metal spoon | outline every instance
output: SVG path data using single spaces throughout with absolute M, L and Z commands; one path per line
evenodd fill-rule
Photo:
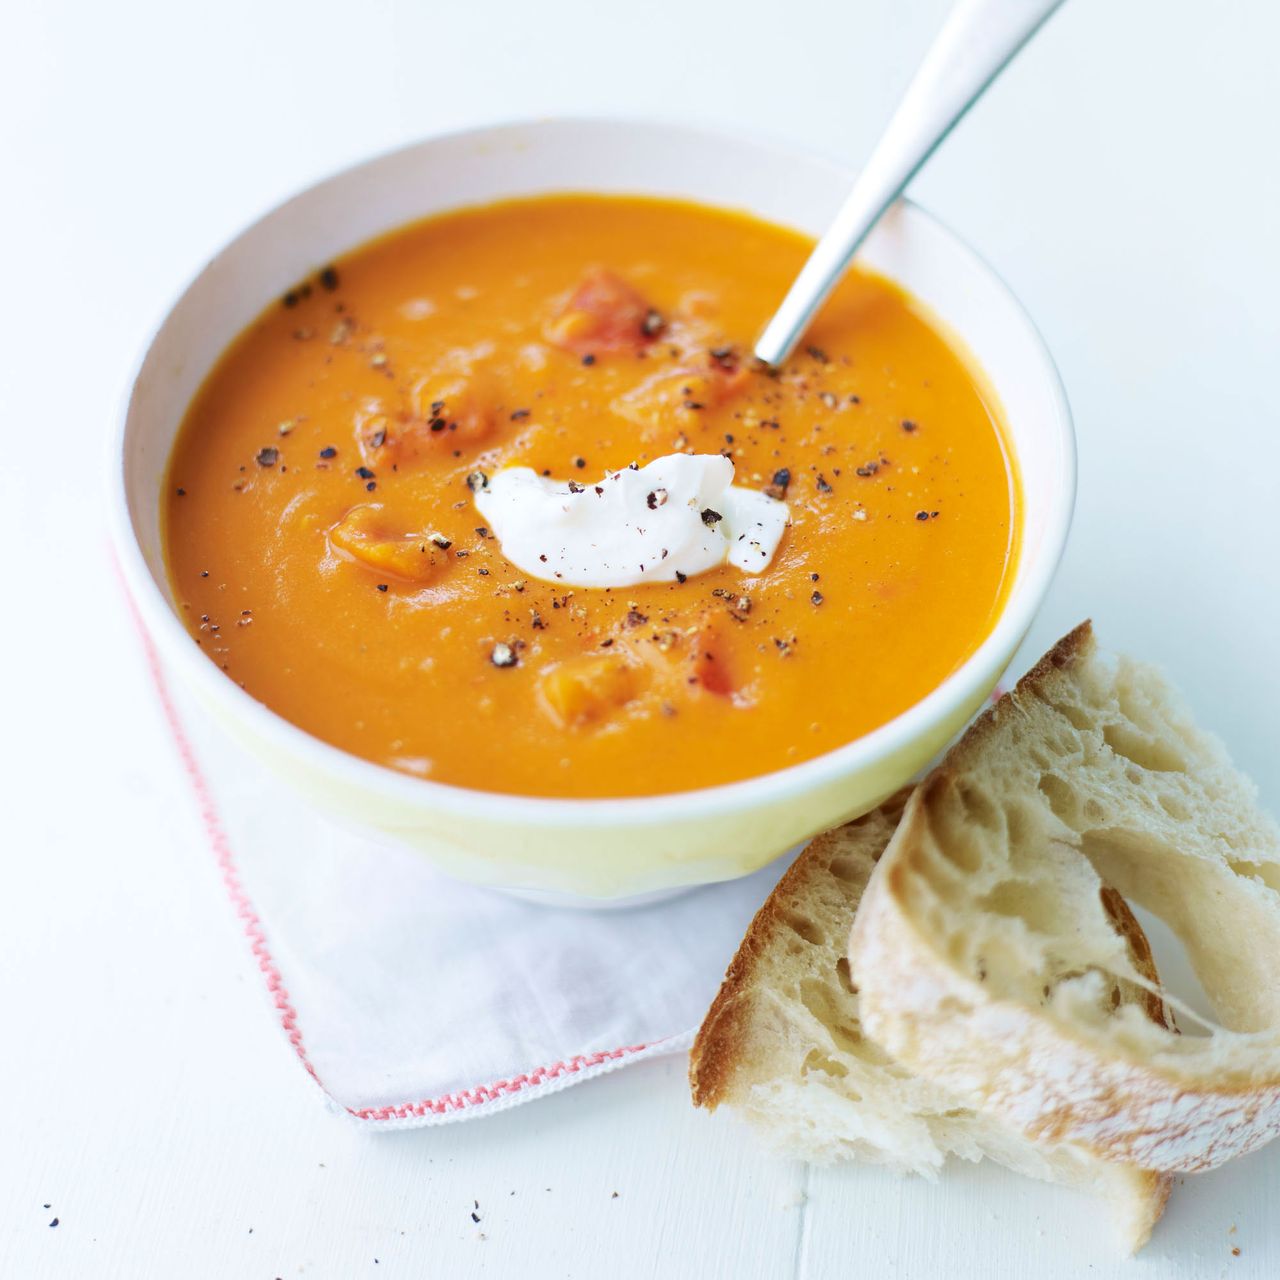
M 833 222 L 816 247 L 755 346 L 756 358 L 775 367 L 786 360 L 814 315 L 840 279 L 859 246 L 897 196 L 970 107 L 1063 0 L 959 0 L 932 45 L 897 110 Z

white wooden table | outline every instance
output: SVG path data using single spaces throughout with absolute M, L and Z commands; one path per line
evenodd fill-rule
M 650 1063 L 486 1121 L 426 1132 L 366 1135 L 323 1112 L 272 1020 L 225 902 L 116 591 L 99 512 L 104 439 L 126 371 L 148 326 L 206 254 L 269 204 L 328 170 L 431 131 L 511 116 L 604 112 L 724 121 L 855 158 L 863 154 L 946 6 L 944 0 L 607 6 L 558 0 L 457 5 L 223 0 L 218 4 L 45 2 L 6 7 L 0 44 L 0 363 L 5 451 L 0 476 L 3 865 L 0 928 L 0 1277 L 702 1276 L 1273 1276 L 1280 1273 L 1280 1146 L 1179 1188 L 1151 1247 L 1136 1264 L 1118 1263 L 1097 1206 L 988 1168 L 960 1168 L 935 1186 L 854 1168 L 818 1172 L 768 1158 L 734 1125 L 690 1110 L 680 1059 Z M 1078 420 L 1082 489 L 1070 551 L 1029 646 L 1032 650 L 1091 613 L 1105 642 L 1164 661 L 1280 809 L 1275 723 L 1280 706 L 1280 347 L 1276 47 L 1280 18 L 1263 4 L 1073 0 L 937 157 L 915 194 L 980 248 L 1030 307 L 1059 360 Z

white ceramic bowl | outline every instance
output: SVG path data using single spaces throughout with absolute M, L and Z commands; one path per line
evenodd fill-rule
M 915 774 L 981 705 L 1009 661 L 1044 597 L 1065 543 L 1074 496 L 1075 454 L 1069 411 L 1056 370 L 1032 323 L 1001 281 L 964 244 L 918 207 L 906 201 L 889 214 L 862 250 L 861 260 L 901 284 L 962 342 L 1001 403 L 1022 485 L 1022 540 L 1012 587 L 995 628 L 972 657 L 923 700 L 875 731 L 819 758 L 744 782 L 675 795 L 615 800 L 538 799 L 477 792 L 409 777 L 354 757 L 303 732 L 249 696 L 207 660 L 178 618 L 163 566 L 159 513 L 164 471 L 174 436 L 195 390 L 231 340 L 294 280 L 378 234 L 434 212 L 517 195 L 580 190 L 671 195 L 744 210 L 815 235 L 822 231 L 849 186 L 851 174 L 836 165 L 759 142 L 676 126 L 611 121 L 569 120 L 510 125 L 431 139 L 346 170 L 298 195 L 251 226 L 214 257 L 163 318 L 142 359 L 120 422 L 111 488 L 117 553 L 140 613 L 165 662 L 240 739 L 323 808 L 412 845 L 455 876 L 502 887 L 612 901 L 746 874 L 810 835 L 867 810 Z

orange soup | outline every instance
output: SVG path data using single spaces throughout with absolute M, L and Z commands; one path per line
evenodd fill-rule
M 749 347 L 811 248 L 801 235 L 737 214 L 675 201 L 573 195 L 508 202 L 421 221 L 364 246 L 295 285 L 234 343 L 204 382 L 177 437 L 167 482 L 166 542 L 172 586 L 189 629 L 210 659 L 262 703 L 314 735 L 364 758 L 422 778 L 481 790 L 544 796 L 603 797 L 668 793 L 749 778 L 820 755 L 879 726 L 920 700 L 973 652 L 990 631 L 1011 575 L 1017 540 L 1017 486 L 996 413 L 978 378 L 920 307 L 888 281 L 857 269 L 848 275 L 787 367 L 773 373 L 752 363 Z M 476 506 L 492 477 L 519 465 L 579 489 L 671 455 L 727 456 L 737 485 L 785 503 L 786 526 L 766 567 L 719 565 L 670 580 L 586 587 L 515 567 Z

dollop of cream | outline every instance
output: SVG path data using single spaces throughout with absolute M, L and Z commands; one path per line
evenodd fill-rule
M 788 521 L 788 505 L 761 492 L 733 485 L 734 463 L 720 454 L 670 454 L 645 465 L 608 473 L 597 482 L 546 479 L 527 467 L 506 468 L 474 486 L 474 503 L 509 561 L 531 576 L 572 586 L 621 588 L 649 581 L 670 581 L 699 574 L 728 562 L 748 574 L 760 573 L 770 564 Z

